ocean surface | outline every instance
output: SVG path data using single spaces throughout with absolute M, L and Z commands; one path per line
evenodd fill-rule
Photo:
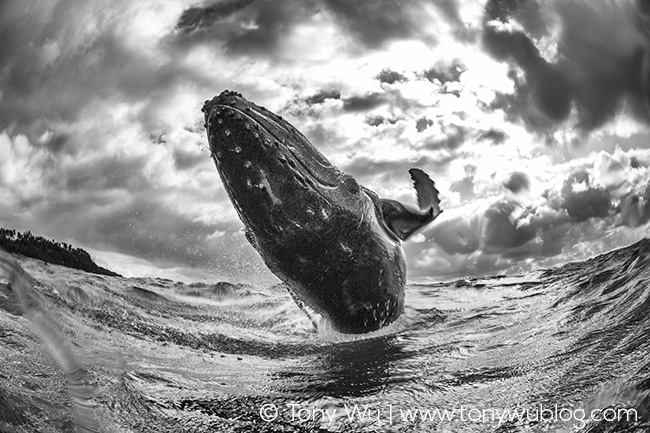
M 12 290 L 0 271 L 0 432 L 154 432 L 501 432 L 649 432 L 650 424 L 650 239 L 636 244 L 583 262 L 517 276 L 476 278 L 425 285 L 410 284 L 406 289 L 406 312 L 397 322 L 379 332 L 358 336 L 341 335 L 297 307 L 282 286 L 260 287 L 229 283 L 187 284 L 164 279 L 108 277 L 90 274 L 22 257 L 15 258 L 33 279 L 33 285 Z

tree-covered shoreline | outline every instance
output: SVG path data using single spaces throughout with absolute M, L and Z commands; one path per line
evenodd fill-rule
M 45 261 L 49 263 L 81 270 L 92 273 L 113 276 L 121 276 L 121 275 L 99 266 L 95 263 L 89 253 L 80 248 L 76 248 L 71 245 L 53 240 L 49 240 L 39 236 L 35 236 L 29 231 L 23 233 L 12 229 L 0 228 L 0 247 L 8 252 L 21 254 L 33 258 Z

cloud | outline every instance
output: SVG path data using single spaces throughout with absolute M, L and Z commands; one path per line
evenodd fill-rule
M 82 163 L 67 164 L 59 170 L 52 174 L 52 181 L 63 190 L 73 193 L 93 191 L 100 193 L 111 190 L 125 190 L 134 192 L 146 190 L 153 187 L 150 180 L 146 177 L 144 173 L 147 162 L 146 156 L 138 156 L 131 158 L 119 158 L 108 155 L 100 155 L 92 158 Z
M 186 150 L 176 149 L 173 153 L 175 169 L 179 170 L 189 170 L 194 168 L 198 165 L 205 162 L 206 155 L 191 148 L 190 150 Z
M 427 16 L 424 12 L 424 5 L 418 2 L 397 3 L 389 0 L 380 0 L 369 2 L 352 2 L 345 0 L 323 0 L 323 4 L 334 14 L 345 30 L 359 42 L 370 48 L 378 48 L 388 41 L 413 38 L 420 39 L 424 37 L 423 28 Z
M 351 96 L 343 99 L 343 110 L 350 112 L 366 111 L 371 110 L 387 103 L 388 102 L 386 96 L 382 93 L 374 92 L 376 93 L 371 93 L 361 96 L 362 95 Z
M 478 137 L 478 141 L 490 141 L 494 144 L 500 144 L 504 143 L 507 138 L 507 134 L 500 130 L 494 129 L 490 129 L 486 131 L 481 133 Z
M 202 7 L 194 6 L 184 10 L 177 23 L 177 27 L 186 32 L 191 32 L 213 26 L 215 22 L 223 19 L 254 3 L 256 0 L 237 0 L 233 1 L 219 1 Z
M 92 111 L 99 111 L 105 103 L 111 105 L 144 103 L 135 110 L 143 115 L 143 119 L 154 119 L 154 114 L 174 95 L 173 91 L 180 85 L 194 84 L 201 87 L 208 85 L 208 79 L 174 57 L 176 53 L 168 53 L 148 49 L 125 37 L 121 25 L 130 12 L 128 8 L 103 10 L 100 1 L 72 9 L 67 1 L 49 3 L 47 8 L 32 8 L 28 13 L 4 16 L 1 24 L 7 37 L 0 50 L 0 59 L 4 73 L 0 76 L 0 86 L 3 90 L 0 108 L 0 131 L 11 126 L 13 133 L 25 133 L 35 145 L 44 134 L 51 134 L 45 145 L 51 152 L 58 153 L 78 144 L 70 136 L 74 124 L 92 116 Z M 68 22 L 88 22 L 88 26 L 69 27 Z M 6 10 L 13 11 L 17 3 L 10 3 Z
M 447 65 L 441 64 L 428 69 L 422 72 L 421 76 L 431 82 L 437 82 L 444 84 L 451 82 L 458 82 L 462 73 L 463 73 L 466 68 L 459 59 L 453 59 L 451 63 Z
M 423 117 L 416 120 L 416 128 L 417 132 L 421 132 L 428 128 L 429 126 L 433 125 L 433 121 L 432 120 L 425 117 Z
M 643 197 L 635 193 L 629 193 L 628 195 L 624 196 L 617 207 L 616 211 L 620 212 L 620 217 L 619 224 L 622 225 L 634 228 L 646 225 L 650 220 L 650 184 L 649 184 Z
M 525 173 L 519 172 L 513 172 L 508 180 L 504 183 L 504 187 L 514 193 L 517 193 L 525 189 L 530 189 L 530 181 L 528 177 Z
M 341 99 L 341 95 L 339 91 L 334 89 L 329 90 L 322 90 L 315 94 L 306 98 L 305 97 L 305 102 L 309 105 L 320 104 L 324 103 L 326 100 L 331 99 L 336 100 Z
M 434 271 L 447 277 L 478 274 L 508 270 L 512 272 L 528 270 L 532 267 L 549 266 L 606 251 L 622 239 L 628 239 L 627 227 L 643 229 L 650 221 L 650 170 L 639 163 L 648 153 L 631 150 L 625 153 L 619 149 L 614 154 L 600 153 L 589 157 L 580 164 L 567 164 L 568 173 L 558 181 L 552 177 L 543 182 L 541 194 L 536 196 L 534 192 L 541 190 L 532 183 L 528 174 L 516 171 L 511 174 L 503 186 L 511 192 L 522 192 L 525 188 L 528 194 L 507 194 L 489 199 L 485 197 L 473 203 L 466 200 L 474 197 L 477 172 L 475 165 L 467 165 L 464 178 L 451 183 L 450 190 L 460 194 L 467 204 L 460 208 L 448 209 L 430 226 L 422 232 L 423 242 L 405 246 L 410 263 L 414 263 L 413 276 L 430 275 Z M 493 183 L 499 177 L 491 177 Z
M 570 175 L 564 182 L 561 193 L 563 198 L 562 207 L 566 209 L 568 214 L 579 221 L 585 221 L 590 218 L 595 217 L 602 218 L 608 215 L 612 206 L 610 196 L 608 191 L 602 188 L 593 187 L 590 185 L 589 174 L 585 171 L 580 171 Z
M 393 84 L 397 82 L 404 82 L 408 80 L 406 76 L 402 74 L 387 68 L 381 70 L 381 72 L 375 78 L 381 82 L 379 83 Z
M 640 20 L 645 16 L 635 2 L 593 2 L 578 0 L 541 3 L 532 0 L 525 2 L 504 2 L 492 0 L 486 5 L 482 40 L 487 51 L 496 59 L 510 63 L 520 68 L 523 73 L 510 72 L 516 88 L 514 94 L 500 94 L 492 105 L 492 109 L 503 109 L 511 119 L 521 119 L 530 130 L 547 134 L 569 119 L 582 134 L 586 134 L 602 126 L 626 108 L 640 120 L 650 121 L 644 84 L 647 80 L 648 47 L 650 40 L 641 30 Z M 549 25 L 555 21 L 560 29 L 550 32 Z M 547 42 L 557 37 L 557 42 L 551 47 Z
M 515 101 L 524 104 L 532 103 L 539 112 L 538 116 L 543 116 L 553 122 L 561 122 L 567 118 L 571 109 L 570 98 L 570 87 L 565 77 L 556 66 L 546 61 L 540 54 L 538 49 L 525 33 L 520 31 L 504 31 L 495 26 L 487 25 L 484 30 L 483 42 L 489 53 L 499 60 L 511 60 L 523 69 L 525 76 L 525 81 L 515 76 L 516 94 L 525 100 L 508 100 L 509 105 L 515 105 Z M 534 120 L 529 120 L 527 124 L 532 125 Z
M 176 49 L 185 49 L 209 43 L 217 50 L 222 49 L 231 57 L 250 55 L 275 60 L 282 51 L 284 44 L 296 25 L 309 21 L 316 15 L 317 9 L 313 1 L 296 2 L 285 0 L 232 0 L 234 1 L 216 2 L 201 7 L 193 6 L 185 10 L 177 21 L 176 32 L 171 33 L 167 40 Z
M 376 116 L 371 116 L 367 117 L 365 121 L 368 125 L 373 126 L 378 126 L 384 124 L 394 124 L 396 123 L 401 119 L 397 118 L 386 118 L 383 116 L 380 115 Z
M 491 205 L 484 214 L 485 222 L 484 230 L 482 239 L 483 243 L 483 251 L 486 253 L 504 253 L 522 246 L 536 237 L 536 231 L 528 224 L 520 224 L 521 218 L 517 219 L 514 215 L 516 211 L 526 211 L 518 203 L 511 201 L 500 201 Z

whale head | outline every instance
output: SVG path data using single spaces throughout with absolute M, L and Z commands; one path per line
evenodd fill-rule
M 223 183 L 241 219 L 254 233 L 258 227 L 278 233 L 297 225 L 315 224 L 323 219 L 333 207 L 341 207 L 341 203 L 348 203 L 349 207 L 357 208 L 360 201 L 367 201 L 365 194 L 354 178 L 339 171 L 297 130 L 281 117 L 243 98 L 240 93 L 226 91 L 204 104 L 204 110 L 212 157 L 220 174 Z

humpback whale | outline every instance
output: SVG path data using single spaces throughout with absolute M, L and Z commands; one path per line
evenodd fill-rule
M 419 209 L 410 208 L 395 200 L 384 199 L 332 165 L 298 130 L 281 117 L 247 100 L 239 93 L 227 90 L 205 103 L 202 109 L 212 157 L 224 186 L 244 226 L 246 238 L 258 252 L 269 269 L 287 285 L 297 303 L 306 305 L 326 318 L 336 330 L 345 333 L 364 333 L 376 330 L 394 321 L 403 312 L 406 265 L 401 243 L 432 221 L 441 213 L 437 189 L 427 174 L 416 168 L 409 170 L 417 193 Z

